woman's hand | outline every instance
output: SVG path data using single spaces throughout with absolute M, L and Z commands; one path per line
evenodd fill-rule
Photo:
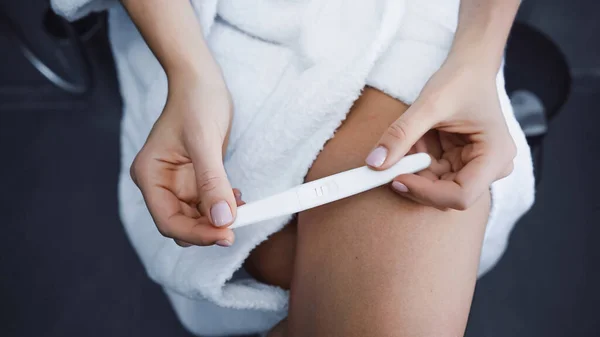
M 222 162 L 232 116 L 232 103 L 220 69 L 212 55 L 204 38 L 202 28 L 190 1 L 122 0 L 124 6 L 146 42 L 167 74 L 169 87 L 167 102 L 163 111 L 131 167 L 131 176 L 141 190 L 148 208 L 159 230 L 164 236 L 172 238 L 180 245 L 213 245 L 229 246 L 233 243 L 234 233 L 225 227 L 233 222 L 239 197 L 235 197 L 227 178 Z
M 142 192 L 147 206 L 161 234 L 172 239 L 182 246 L 195 245 L 202 246 L 216 244 L 223 246 L 230 246 L 234 240 L 234 235 L 231 229 L 225 228 L 235 219 L 236 205 L 241 203 L 239 191 L 232 190 L 223 166 L 223 156 L 226 146 L 232 114 L 232 106 L 230 96 L 223 82 L 208 87 L 190 82 L 170 81 L 168 99 L 160 118 L 156 121 L 145 144 L 135 159 L 131 168 L 131 176 Z
M 392 185 L 395 190 L 408 197 L 421 203 L 442 209 L 450 208 L 460 210 L 468 208 L 488 189 L 492 182 L 506 176 L 512 172 L 516 148 L 510 135 L 502 113 L 496 87 L 496 71 L 478 67 L 464 59 L 456 58 L 449 58 L 439 71 L 432 76 L 413 105 L 398 119 L 387 130 L 366 160 L 368 165 L 377 169 L 387 169 L 408 153 L 417 152 L 429 152 L 434 159 L 430 168 L 417 174 L 402 175 L 396 178 Z M 437 148 L 436 154 L 431 153 L 431 148 Z

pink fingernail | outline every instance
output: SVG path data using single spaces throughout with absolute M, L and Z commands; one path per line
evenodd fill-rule
M 387 152 L 388 152 L 386 148 L 382 146 L 378 146 L 380 147 L 375 148 L 368 156 L 366 159 L 366 163 L 371 166 L 374 167 L 379 167 L 384 163 L 387 156 Z
M 229 205 L 224 201 L 220 201 L 212 206 L 210 211 L 212 220 L 215 226 L 224 226 L 232 222 L 233 218 Z
M 403 193 L 409 192 L 407 186 L 397 181 L 393 181 L 392 184 L 392 188 L 397 191 Z
M 215 244 L 222 247 L 229 247 L 233 244 L 230 241 L 226 240 L 220 240 L 215 243 Z

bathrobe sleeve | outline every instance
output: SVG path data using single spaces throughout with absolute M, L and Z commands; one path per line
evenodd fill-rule
M 58 14 L 73 22 L 93 12 L 98 12 L 106 10 L 116 5 L 120 5 L 118 0 L 51 0 L 52 9 Z M 207 35 L 213 23 L 216 16 L 218 0 L 190 0 L 191 3 L 197 15 L 205 35 Z
M 367 79 L 367 84 L 385 92 L 390 95 L 408 104 L 412 104 L 430 77 L 438 70 L 445 60 L 450 50 L 458 22 L 459 1 L 437 0 L 413 0 L 406 2 L 406 13 L 397 33 L 389 48 L 380 58 L 373 68 Z

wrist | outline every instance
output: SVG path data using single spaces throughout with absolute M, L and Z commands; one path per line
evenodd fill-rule
M 161 60 L 161 63 L 166 73 L 170 87 L 173 83 L 178 86 L 182 85 L 194 87 L 224 87 L 224 82 L 222 73 L 218 64 L 210 52 L 206 47 L 201 45 L 193 48 L 183 48 L 180 53 L 173 53 Z
M 459 69 L 468 69 L 470 73 L 477 74 L 483 77 L 495 78 L 500 68 L 502 62 L 503 52 L 494 52 L 483 46 L 470 46 L 464 47 L 452 48 L 443 66 L 446 67 L 451 67 Z
M 226 89 L 226 86 L 220 69 L 217 65 L 209 66 L 206 65 L 202 66 L 191 64 L 188 65 L 180 64 L 176 67 L 165 68 L 165 71 L 167 75 L 169 90 L 176 88 L 192 88 L 195 90 L 199 90 L 216 91 Z
M 496 87 L 496 72 L 490 70 L 489 66 L 481 66 L 487 69 L 483 70 L 463 56 L 455 58 L 448 58 L 442 66 L 432 77 L 421 93 L 419 97 L 426 97 L 428 101 L 439 103 L 438 105 L 444 107 L 443 109 L 454 106 L 461 101 L 456 98 L 476 93 L 480 93 Z
M 519 1 L 509 0 L 495 0 L 477 7 L 474 1 L 461 2 L 461 12 L 457 29 L 448 57 L 455 62 L 470 63 L 479 70 L 489 74 L 496 74 L 500 68 L 504 54 L 505 46 Z

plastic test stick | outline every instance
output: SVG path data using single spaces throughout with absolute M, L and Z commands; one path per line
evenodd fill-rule
M 426 152 L 406 156 L 387 170 L 377 171 L 365 166 L 339 173 L 297 186 L 278 194 L 238 207 L 236 219 L 230 228 L 237 228 L 282 216 L 296 213 L 345 198 L 391 182 L 398 175 L 418 172 L 428 167 L 431 163 L 431 158 Z

